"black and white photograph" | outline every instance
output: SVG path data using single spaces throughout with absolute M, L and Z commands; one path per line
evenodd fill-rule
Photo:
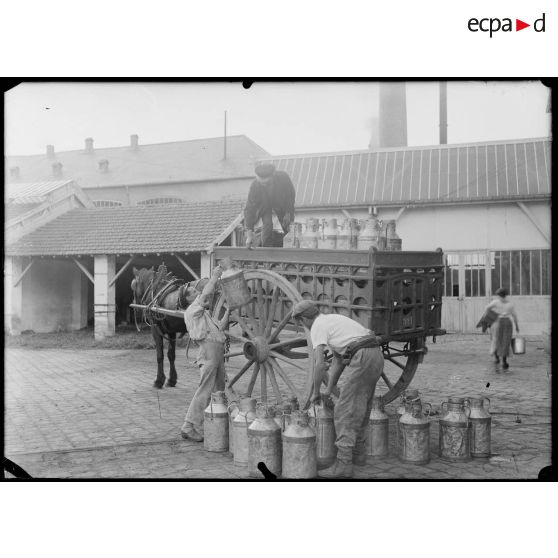
M 4 93 L 5 124 L 4 365 L 4 476 L 8 479 L 316 480 L 537 480 L 551 464 L 551 174 L 551 89 L 540 80 L 399 80 L 367 81 L 23 81 Z

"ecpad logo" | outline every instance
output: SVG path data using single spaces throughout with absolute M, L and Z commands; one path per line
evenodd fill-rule
M 480 18 L 482 19 L 472 18 L 468 20 L 468 29 L 472 32 L 489 32 L 489 36 L 491 39 L 493 34 L 500 31 L 505 32 L 514 32 L 512 18 Z M 541 17 L 535 20 L 533 24 L 533 28 L 535 32 L 545 32 L 545 13 L 543 13 Z M 515 31 L 520 31 L 528 27 L 532 25 L 519 19 L 515 19 Z

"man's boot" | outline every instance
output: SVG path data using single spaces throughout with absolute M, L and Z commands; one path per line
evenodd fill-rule
M 367 461 L 366 448 L 365 443 L 356 445 L 353 451 L 352 458 L 352 463 L 357 466 L 363 466 L 367 465 Z
M 353 478 L 352 452 L 352 448 L 348 448 L 338 448 L 337 457 L 333 465 L 318 472 L 318 477 L 321 478 L 331 479 L 342 478 Z

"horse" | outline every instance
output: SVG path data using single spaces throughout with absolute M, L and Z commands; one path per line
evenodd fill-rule
M 185 308 L 195 297 L 198 292 L 196 288 L 201 281 L 187 283 L 167 272 L 165 266 L 161 265 L 156 272 L 153 268 L 133 268 L 134 278 L 131 284 L 134 297 L 134 303 L 148 307 L 143 312 L 143 319 L 150 326 L 152 335 L 156 345 L 157 361 L 157 375 L 153 384 L 155 388 L 161 389 L 164 385 L 168 387 L 175 387 L 177 382 L 177 375 L 175 363 L 176 336 L 179 332 L 181 338 L 187 331 L 184 319 L 156 312 L 149 307 L 154 306 L 175 310 Z M 167 355 L 171 371 L 165 385 L 164 363 L 164 339 L 168 339 L 168 348 Z M 137 325 L 137 312 L 136 314 L 136 327 Z

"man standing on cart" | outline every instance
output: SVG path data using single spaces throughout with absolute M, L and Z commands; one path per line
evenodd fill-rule
M 244 212 L 246 233 L 246 247 L 251 248 L 255 242 L 254 227 L 260 218 L 262 222 L 261 245 L 265 247 L 273 246 L 273 215 L 274 211 L 285 235 L 288 233 L 290 224 L 294 218 L 295 189 L 290 178 L 286 172 L 276 170 L 273 164 L 263 163 L 255 167 L 256 179 L 252 182 Z
M 314 301 L 304 300 L 294 306 L 293 317 L 299 320 L 310 330 L 315 362 L 312 401 L 328 400 L 339 379 L 343 375 L 339 397 L 334 409 L 334 422 L 336 433 L 337 459 L 332 466 L 319 472 L 319 476 L 325 478 L 350 478 L 353 474 L 353 465 L 366 465 L 366 451 L 365 447 L 366 431 L 376 384 L 383 371 L 384 363 L 382 352 L 374 334 L 354 320 L 339 314 L 321 314 Z M 333 362 L 329 370 L 329 378 L 325 392 L 320 395 L 320 387 L 325 376 L 325 361 L 324 352 L 327 345 L 333 353 Z

